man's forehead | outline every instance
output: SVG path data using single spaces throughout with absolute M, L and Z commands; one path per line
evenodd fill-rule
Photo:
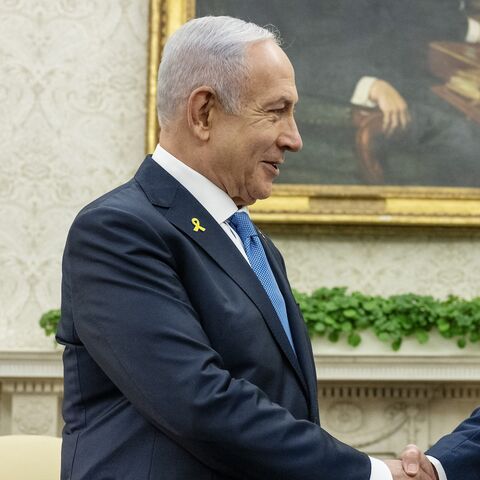
M 265 68 L 254 73 L 250 78 L 250 93 L 265 105 L 274 104 L 295 104 L 298 100 L 298 95 L 293 74 L 288 75 L 288 72 L 283 72 L 279 69 L 272 69 Z
M 246 56 L 248 61 L 252 66 L 258 63 L 262 64 L 283 62 L 291 65 L 290 61 L 287 55 L 279 45 L 275 41 L 268 39 L 257 42 L 255 42 L 249 45 L 246 50 Z
M 294 86 L 294 69 L 288 57 L 281 48 L 277 46 L 274 42 L 268 41 L 252 45 L 247 54 L 247 62 L 250 72 L 251 77 L 259 81 L 271 81 L 272 77 L 278 79 L 282 82 L 289 82 Z

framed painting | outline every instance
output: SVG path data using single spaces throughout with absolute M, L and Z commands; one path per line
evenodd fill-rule
M 283 47 L 294 65 L 299 96 L 296 117 L 304 145 L 301 152 L 288 155 L 271 198 L 256 203 L 251 209 L 257 223 L 266 225 L 297 226 L 302 225 L 438 227 L 454 230 L 480 228 L 480 2 L 451 0 L 325 0 L 298 0 L 293 8 L 290 0 L 150 0 L 150 23 L 146 151 L 153 152 L 158 136 L 155 101 L 157 72 L 163 46 L 170 35 L 185 22 L 197 16 L 212 15 L 230 15 L 270 27 L 279 32 Z

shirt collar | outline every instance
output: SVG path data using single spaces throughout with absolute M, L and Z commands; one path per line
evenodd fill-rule
M 158 144 L 151 158 L 168 172 L 172 176 L 195 197 L 215 220 L 220 224 L 229 219 L 233 214 L 239 210 L 233 201 L 227 194 L 208 179 L 172 155 Z M 248 209 L 244 206 L 241 210 L 248 213 Z

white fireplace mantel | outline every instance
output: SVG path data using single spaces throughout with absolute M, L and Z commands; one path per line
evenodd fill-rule
M 381 342 L 370 332 L 362 333 L 362 343 L 357 347 L 351 347 L 344 341 L 333 343 L 321 337 L 314 338 L 312 344 L 314 353 L 318 379 L 322 381 L 392 381 L 406 382 L 410 381 L 427 382 L 478 382 L 480 378 L 480 344 L 470 344 L 464 349 L 459 349 L 454 341 L 444 339 L 438 335 L 431 335 L 429 341 L 421 346 L 415 339 L 405 339 L 399 351 L 394 352 L 389 345 Z

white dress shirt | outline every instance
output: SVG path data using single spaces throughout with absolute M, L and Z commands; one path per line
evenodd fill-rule
M 446 472 L 445 471 L 440 461 L 434 457 L 427 455 L 428 460 L 432 463 L 436 470 L 438 475 L 439 480 L 447 480 Z
M 242 242 L 235 230 L 226 222 L 238 209 L 232 199 L 222 190 L 205 177 L 176 158 L 159 145 L 157 145 L 152 158 L 194 196 L 223 229 L 247 261 L 248 261 Z M 393 480 L 390 471 L 383 461 L 370 457 L 372 467 L 370 480 Z M 245 211 L 248 215 L 248 209 L 244 206 L 240 211 Z

